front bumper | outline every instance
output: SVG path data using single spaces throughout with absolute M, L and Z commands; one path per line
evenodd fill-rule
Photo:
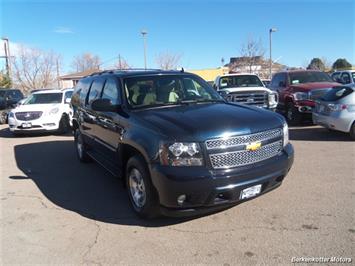
M 162 213 L 169 216 L 184 216 L 200 214 L 220 209 L 246 201 L 239 198 L 240 194 L 243 189 L 256 185 L 262 184 L 261 195 L 279 186 L 290 169 L 293 163 L 294 157 L 294 151 L 292 145 L 288 144 L 280 155 L 258 163 L 237 168 L 225 170 L 212 170 L 202 167 L 169 167 L 156 164 L 150 166 L 153 184 L 158 192 Z M 177 202 L 177 198 L 181 195 L 186 195 L 186 200 L 181 206 Z
M 349 115 L 345 115 L 341 113 L 334 112 L 333 114 L 326 115 L 314 112 L 312 115 L 314 125 L 315 124 L 317 124 L 327 128 L 344 132 L 348 133 L 350 130 L 351 126 L 354 121 L 354 116 L 350 113 Z
M 59 129 L 59 125 L 60 117 L 58 118 L 55 116 L 49 116 L 45 117 L 42 117 L 38 119 L 34 120 L 26 121 L 20 121 L 13 117 L 9 117 L 8 119 L 8 123 L 10 131 L 15 133 L 24 132 L 42 132 L 55 131 Z M 22 126 L 26 123 L 31 123 L 31 128 L 26 128 Z

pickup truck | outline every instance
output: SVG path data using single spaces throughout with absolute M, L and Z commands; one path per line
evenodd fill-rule
M 273 111 L 276 109 L 278 102 L 278 97 L 277 93 L 265 87 L 264 83 L 260 79 L 257 75 L 248 73 L 235 73 L 219 76 L 216 78 L 213 86 L 215 90 L 221 94 L 226 100 L 237 103 L 268 109 Z

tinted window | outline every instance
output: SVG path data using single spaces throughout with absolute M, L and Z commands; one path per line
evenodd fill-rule
M 323 100 L 328 101 L 336 101 L 342 98 L 347 96 L 353 92 L 353 89 L 348 87 L 337 87 L 333 88 L 326 94 L 322 97 Z
M 304 72 L 293 72 L 289 73 L 290 79 L 290 83 L 293 84 L 311 83 L 314 82 L 332 82 L 332 80 L 329 76 L 329 75 L 323 72 L 306 71 Z
M 72 97 L 73 91 L 69 91 L 65 92 L 64 100 L 65 100 L 69 98 L 70 99 Z
M 44 104 L 61 103 L 62 101 L 62 99 L 63 93 L 40 93 L 36 94 L 31 94 L 25 102 L 24 105 L 31 104 Z
M 102 99 L 109 99 L 113 105 L 116 105 L 121 103 L 120 99 L 119 98 L 118 88 L 117 87 L 116 82 L 114 79 L 110 78 L 109 77 L 106 81 L 103 91 L 102 95 Z
M 252 75 L 239 75 L 237 76 L 226 76 L 221 78 L 220 81 L 220 88 L 239 87 L 262 87 L 264 86 L 260 79 L 256 76 Z
M 351 72 L 353 82 L 355 83 L 355 72 Z
M 87 103 L 90 105 L 94 100 L 100 98 L 102 89 L 103 88 L 104 80 L 105 79 L 99 78 L 98 78 L 94 80 L 91 86 L 90 91 L 88 97 Z
M 80 80 L 75 87 L 74 90 L 71 101 L 73 105 L 84 105 L 89 88 L 91 84 L 91 79 L 86 78 Z
M 337 82 L 340 77 L 341 72 L 340 74 L 340 72 L 336 72 L 332 74 L 331 77 L 333 80 Z
M 270 86 L 274 88 L 280 87 L 279 86 L 279 82 L 280 82 L 282 77 L 282 73 L 278 73 L 274 75 L 271 81 L 271 85 Z
M 172 76 L 163 75 L 165 76 L 140 77 L 128 78 L 125 81 L 125 90 L 128 101 L 131 107 L 135 108 L 138 107 L 157 106 L 177 104 L 182 104 L 186 102 L 191 103 L 199 103 L 213 101 L 224 101 L 218 93 L 209 86 L 206 82 L 199 78 L 194 76 L 170 75 Z

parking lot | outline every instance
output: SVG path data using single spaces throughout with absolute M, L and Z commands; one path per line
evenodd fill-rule
M 0 264 L 119 264 L 208 264 L 239 265 L 254 264 L 290 264 L 292 257 L 350 257 L 354 260 L 355 223 L 354 219 L 355 185 L 355 144 L 348 135 L 313 126 L 290 128 L 290 138 L 295 150 L 295 162 L 291 171 L 279 188 L 263 196 L 221 212 L 202 217 L 186 219 L 161 218 L 149 221 L 138 219 L 130 207 L 127 195 L 120 182 L 97 164 L 80 164 L 74 152 L 73 137 L 69 134 L 64 136 L 48 135 L 20 137 L 13 137 L 3 124 L 0 128 L 0 153 L 1 183 L 0 190 L 1 221 L 1 244 Z

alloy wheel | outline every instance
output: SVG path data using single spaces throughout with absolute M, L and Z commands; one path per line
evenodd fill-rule
M 141 208 L 145 205 L 146 201 L 146 191 L 144 181 L 142 175 L 138 169 L 134 168 L 132 168 L 130 172 L 128 177 L 129 179 L 129 188 L 131 196 L 132 199 L 137 208 Z

